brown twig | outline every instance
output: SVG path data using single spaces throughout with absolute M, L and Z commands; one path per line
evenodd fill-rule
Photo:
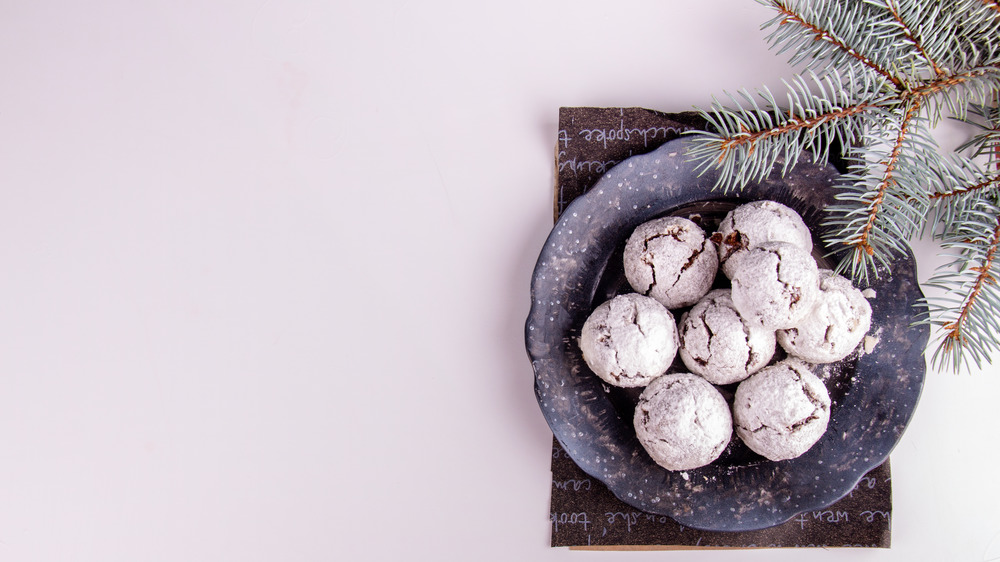
M 876 194 L 868 209 L 868 218 L 858 238 L 854 241 L 847 241 L 846 244 L 863 251 L 870 256 L 874 254 L 874 250 L 869 241 L 873 227 L 881 209 L 886 193 L 892 185 L 896 185 L 895 172 L 905 140 L 909 131 L 909 124 L 916 115 L 920 107 L 920 100 L 916 100 L 910 104 L 901 122 L 899 131 L 894 142 L 889 158 L 885 163 L 885 167 L 882 178 L 876 189 Z M 859 253 L 855 260 L 860 261 L 861 257 Z
M 1000 13 L 1000 0 L 982 0 L 983 4 L 997 12 Z
M 849 117 L 863 112 L 875 106 L 869 103 L 861 103 L 835 111 L 820 114 L 810 118 L 799 118 L 789 114 L 789 121 L 779 126 L 764 131 L 750 132 L 745 130 L 737 136 L 722 138 L 721 153 L 719 157 L 719 162 L 723 161 L 730 150 L 740 146 L 749 144 L 749 150 L 752 152 L 756 143 L 761 140 L 799 130 L 813 127 L 828 121 Z
M 901 27 L 904 35 L 913 45 L 919 52 L 924 59 L 931 65 L 935 75 L 941 76 L 945 73 L 938 65 L 934 59 L 927 53 L 922 44 L 915 36 L 909 27 L 905 22 L 899 13 L 896 0 L 887 3 L 894 18 Z
M 901 80 L 893 74 L 856 50 L 845 42 L 828 31 L 810 22 L 806 21 L 804 17 L 784 4 L 783 0 L 771 0 L 773 4 L 784 17 L 780 25 L 795 23 L 806 28 L 815 35 L 816 40 L 824 40 L 840 49 L 880 75 L 893 84 L 898 91 L 904 90 L 905 86 Z
M 965 187 L 960 187 L 946 192 L 936 193 L 929 195 L 929 199 L 933 200 L 953 197 L 963 195 L 975 191 L 992 187 L 1000 187 L 1000 176 L 982 181 L 974 185 Z
M 970 268 L 978 274 L 971 290 L 963 303 L 958 316 L 955 320 L 942 326 L 946 333 L 942 344 L 944 352 L 950 352 L 955 345 L 963 346 L 966 340 L 962 330 L 967 319 L 981 292 L 987 284 L 997 284 L 997 279 L 991 272 L 992 267 L 1000 241 L 1000 217 L 998 217 L 997 224 L 995 228 L 981 266 Z
M 998 142 L 993 148 L 996 165 L 997 170 L 1000 171 L 1000 142 Z M 1000 91 L 995 91 L 993 97 L 994 106 L 998 112 L 998 117 L 1000 117 Z M 987 123 L 989 123 L 988 111 L 987 114 Z M 999 3 L 1000 3 L 1000 0 L 994 0 Z
M 919 99 L 939 92 L 949 88 L 966 82 L 974 78 L 999 71 L 995 68 L 989 67 L 972 69 L 968 71 L 947 76 L 944 76 L 902 93 L 901 99 Z

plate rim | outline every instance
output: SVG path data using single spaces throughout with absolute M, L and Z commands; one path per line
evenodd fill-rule
M 704 530 L 750 530 L 769 527 L 791 519 L 799 513 L 830 505 L 849 493 L 868 471 L 884 462 L 899 440 L 915 410 L 926 372 L 923 356 L 930 329 L 923 325 L 911 347 L 918 348 L 919 373 L 915 373 L 916 389 L 910 389 L 912 402 L 890 446 L 885 451 L 865 458 L 864 467 L 854 467 L 852 481 L 836 487 L 843 492 L 831 500 L 827 497 L 820 503 L 806 501 L 795 505 L 794 511 L 781 509 L 753 522 L 740 521 L 733 524 L 707 522 L 712 516 L 676 512 L 676 510 L 659 510 L 647 503 L 641 503 L 622 487 L 608 481 L 606 475 L 609 460 L 619 467 L 626 459 L 606 459 L 603 468 L 589 463 L 581 463 L 572 443 L 558 426 L 559 417 L 554 410 L 546 411 L 547 381 L 540 376 L 538 360 L 549 353 L 540 353 L 535 325 L 545 321 L 541 314 L 548 314 L 553 309 L 544 305 L 537 292 L 539 281 L 551 268 L 549 261 L 566 257 L 552 249 L 564 238 L 560 228 L 567 230 L 578 222 L 565 219 L 575 217 L 601 203 L 595 201 L 600 197 L 610 198 L 608 203 L 615 204 L 615 195 L 622 195 L 628 180 L 617 181 L 643 168 L 647 162 L 655 161 L 658 165 L 665 162 L 675 165 L 680 175 L 692 173 L 694 165 L 682 160 L 687 140 L 683 138 L 667 142 L 649 152 L 630 157 L 607 172 L 590 189 L 567 205 L 548 235 L 532 273 L 531 292 L 531 308 L 525 324 L 525 341 L 534 372 L 536 398 L 549 426 L 556 438 L 576 464 L 588 474 L 605 484 L 622 501 L 643 511 L 669 516 L 687 526 Z M 824 196 L 830 196 L 832 180 L 839 173 L 829 165 L 819 166 L 806 157 L 789 173 L 794 175 L 797 170 L 805 170 L 806 175 L 825 183 Z M 776 174 L 759 184 L 760 189 L 788 184 L 788 180 Z M 713 174 L 700 175 L 695 182 L 704 195 L 705 186 L 714 184 Z M 905 255 L 895 260 L 897 266 L 902 262 L 908 263 L 915 274 L 915 263 L 911 252 L 907 251 Z M 712 200 L 739 199 L 738 195 L 713 192 Z M 914 300 L 923 298 L 918 284 L 913 284 Z M 676 200 L 675 208 L 702 199 Z M 781 462 L 795 465 L 795 460 Z M 774 166 L 780 171 L 781 161 Z M 863 370 L 863 362 L 859 362 L 858 368 Z M 582 258 L 600 261 L 599 255 L 597 258 Z M 633 185 L 629 184 L 627 189 L 631 191 Z M 624 235 L 619 232 L 617 238 Z

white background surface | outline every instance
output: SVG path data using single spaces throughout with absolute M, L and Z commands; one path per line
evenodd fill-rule
M 767 84 L 777 88 L 792 71 L 767 49 L 758 27 L 772 12 L 750 0 L 691 2 L 666 1 L 346 2 L 174 1 L 0 2 L 0 561 L 400 560 L 411 556 L 491 560 L 601 559 L 766 560 L 1000 560 L 1000 519 L 994 410 L 1000 384 L 997 373 L 929 374 L 915 419 L 893 454 L 893 549 L 886 551 L 790 551 L 662 553 L 578 553 L 548 547 L 550 433 L 536 405 L 522 336 L 531 268 L 549 228 L 557 113 L 559 106 L 638 106 L 683 111 L 726 89 Z M 932 247 L 917 247 L 924 278 L 933 264 Z

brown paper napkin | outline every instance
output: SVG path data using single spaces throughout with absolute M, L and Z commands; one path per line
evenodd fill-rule
M 619 500 L 602 484 L 582 471 L 553 439 L 551 503 L 550 507 L 551 545 L 615 550 L 717 548 L 804 547 L 889 547 L 891 531 L 891 479 L 888 461 L 868 473 L 848 496 L 826 509 L 806 512 L 781 525 L 762 530 L 745 532 L 704 532 L 683 527 L 668 517 L 641 512 Z M 704 122 L 694 113 L 667 114 L 639 108 L 561 108 L 556 153 L 557 175 L 554 206 L 556 219 L 570 201 L 583 193 L 614 165 L 633 155 L 648 152 L 677 137 L 684 131 L 704 127 Z

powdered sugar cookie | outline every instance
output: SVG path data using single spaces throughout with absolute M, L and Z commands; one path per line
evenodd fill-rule
M 741 318 L 733 303 L 730 289 L 717 289 L 710 292 L 682 317 L 678 327 L 680 343 L 679 355 L 691 372 L 699 375 L 714 384 L 724 385 L 740 381 L 767 365 L 773 356 L 776 344 L 774 331 L 762 328 Z
M 641 294 L 650 296 L 671 309 L 692 305 L 708 292 L 716 276 L 718 260 L 717 252 L 703 230 L 690 220 L 680 217 L 665 217 L 647 222 L 637 227 L 627 241 L 623 256 L 625 275 L 634 290 Z
M 717 389 L 699 376 L 687 373 L 674 373 L 657 378 L 642 392 L 634 414 L 634 425 L 638 439 L 653 460 L 668 470 L 686 470 L 706 465 L 717 459 L 729 443 L 732 433 L 732 420 L 728 404 Z
M 718 245 L 719 264 L 726 276 L 732 277 L 731 269 L 728 265 L 730 258 L 738 252 L 755 247 L 767 242 L 779 241 L 789 243 L 802 249 L 807 253 L 811 252 L 813 245 L 811 234 L 800 215 L 790 208 L 774 201 L 762 200 L 741 205 L 727 214 L 712 238 Z
M 736 308 L 744 319 L 756 325 L 771 329 L 783 329 L 792 328 L 809 313 L 818 295 L 818 267 L 810 254 L 800 248 L 784 242 L 768 242 L 733 255 L 729 261 L 732 272 L 732 299 Z
M 806 364 L 796 359 L 790 359 L 765 368 L 748 378 L 737 387 L 733 408 L 734 423 L 737 434 L 752 450 L 773 461 L 795 458 L 803 454 L 817 442 L 826 430 L 829 421 L 831 400 L 823 382 L 811 372 Z
M 604 381 L 619 387 L 637 387 L 646 385 L 655 378 L 665 373 L 675 358 L 678 347 L 678 340 L 675 320 L 672 314 L 655 299 L 631 293 L 618 296 L 598 306 L 585 322 L 582 329 L 579 342 L 583 357 L 588 366 Z
M 871 307 L 862 292 L 853 286 L 849 280 L 829 270 L 819 270 L 819 295 L 811 312 L 790 329 L 778 331 L 777 338 L 783 348 L 790 354 L 812 363 L 829 363 L 844 360 L 861 342 L 871 325 Z

